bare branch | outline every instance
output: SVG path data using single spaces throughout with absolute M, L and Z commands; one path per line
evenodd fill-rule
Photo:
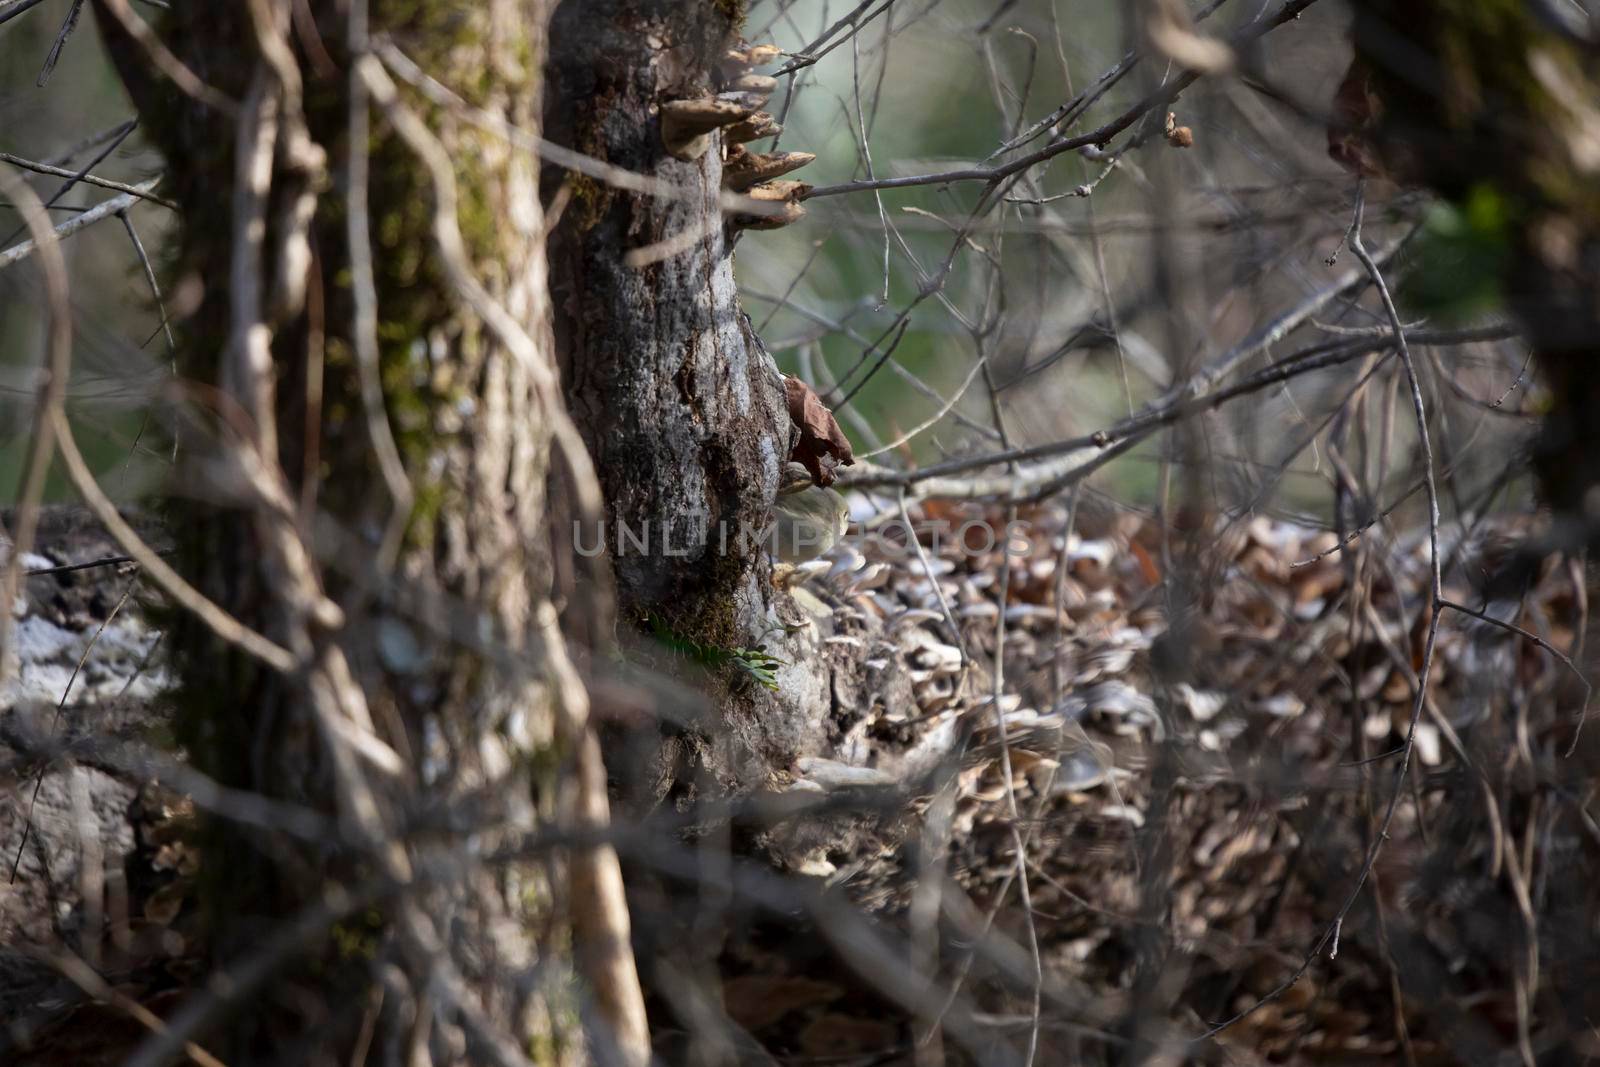
M 43 203 L 24 182 L 7 172 L 0 171 L 0 190 L 22 213 L 24 222 L 41 251 L 41 272 L 44 278 L 48 323 L 48 345 L 45 368 L 35 410 L 35 429 L 29 443 L 19 490 L 16 527 L 0 584 L 0 680 L 8 676 L 12 668 L 12 609 L 18 590 L 23 558 L 32 547 L 46 474 L 56 445 L 52 415 L 63 407 L 70 371 L 72 327 L 66 267 L 57 232 L 51 230 Z
M 140 200 L 162 180 L 158 177 L 132 187 L 132 191 L 102 202 L 55 227 L 53 232 L 57 240 L 63 240 L 100 221 L 121 214 Z M 37 239 L 33 238 L 0 251 L 0 271 L 32 256 L 38 247 Z
M 205 82 L 167 48 L 147 22 L 136 15 L 128 5 L 128 0 L 96 0 L 99 10 L 110 15 L 146 54 L 152 64 L 163 73 L 186 95 L 231 117 L 238 115 L 238 104 Z

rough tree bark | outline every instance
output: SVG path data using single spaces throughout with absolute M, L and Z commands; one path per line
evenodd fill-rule
M 316 937 L 261 1010 L 236 1014 L 213 1048 L 234 1064 L 353 1045 L 368 1025 L 391 1054 L 423 1034 L 436 1062 L 515 1060 L 518 1048 L 544 1063 L 611 1051 L 636 1064 L 647 1047 L 615 857 L 607 848 L 528 856 L 514 850 L 540 827 L 606 820 L 605 769 L 554 617 L 561 602 L 586 663 L 603 667 L 616 634 L 651 667 L 675 666 L 632 638 L 660 630 L 723 651 L 767 642 L 783 662 L 777 692 L 704 677 L 692 729 L 632 731 L 638 746 L 611 753 L 613 781 L 632 801 L 748 792 L 778 782 L 798 757 L 822 750 L 832 703 L 860 700 L 865 668 L 843 652 L 824 655 L 816 627 L 788 631 L 763 548 L 748 537 L 765 527 L 792 435 L 781 377 L 738 304 L 731 259 L 737 232 L 722 208 L 724 143 L 713 129 L 697 155 L 663 143 L 661 110 L 727 90 L 742 4 L 728 0 L 501 0 L 468 6 L 435 0 L 370 0 L 370 28 L 354 28 L 362 0 L 181 5 L 155 18 L 159 46 L 139 41 L 125 0 L 95 0 L 108 45 L 154 143 L 165 152 L 184 221 L 168 287 L 183 302 L 186 494 L 172 509 L 187 576 L 204 595 L 287 652 L 292 671 L 267 668 L 186 616 L 172 620 L 184 670 L 178 729 L 196 765 L 226 784 L 337 816 L 340 839 L 311 843 L 212 826 L 202 896 L 214 957 L 235 964 L 321 902 L 329 880 L 377 886 L 370 911 L 333 918 L 333 949 Z M 679 190 L 654 198 L 547 167 L 542 199 L 537 159 L 492 131 L 496 124 L 535 133 Z M 392 841 L 471 816 L 477 852 L 515 851 L 507 863 L 452 865 L 450 853 Z M 591 452 L 603 491 L 608 559 L 572 563 L 573 518 L 595 517 L 584 476 Z M 651 539 L 646 551 L 615 551 L 622 527 Z M 544 201 L 562 212 L 546 258 Z M 430 960 L 442 953 L 458 977 L 441 983 Z M 664 251 L 641 267 L 627 253 L 654 244 Z M 461 100 L 404 73 L 410 62 Z M 560 431 L 575 424 L 587 452 Z
M 272 671 L 186 616 L 172 620 L 183 672 L 177 727 L 195 765 L 227 785 L 336 815 L 341 834 L 322 842 L 211 827 L 201 897 L 215 960 L 236 967 L 284 939 L 286 925 L 324 905 L 330 879 L 372 890 L 335 905 L 259 1001 L 236 988 L 209 1022 L 205 1043 L 228 1062 L 338 1062 L 370 1026 L 374 1049 L 396 1063 L 419 1043 L 437 1062 L 570 1062 L 616 1049 L 614 1062 L 641 1063 L 642 1011 L 631 977 L 625 914 L 595 914 L 595 900 L 621 899 L 610 849 L 571 852 L 564 863 L 519 849 L 527 834 L 556 820 L 603 821 L 603 775 L 554 618 L 547 493 L 556 423 L 549 303 L 536 158 L 390 82 L 374 59 L 352 56 L 351 1 L 310 3 L 306 20 L 287 2 L 175 5 L 155 21 L 161 43 L 209 89 L 184 93 L 153 71 L 149 51 L 126 33 L 127 4 L 96 0 L 101 26 L 151 139 L 164 151 L 184 222 L 173 265 L 185 343 L 184 493 L 171 508 L 187 577 L 207 597 L 293 655 L 293 671 Z M 469 5 L 433 0 L 372 0 L 369 29 L 497 120 L 537 133 L 551 0 L 501 0 Z M 458 833 L 430 852 L 429 828 L 448 830 L 466 820 L 475 828 L 474 855 L 510 850 L 504 863 L 468 862 Z M 373 476 L 387 422 L 408 488 Z M 463 262 L 457 270 L 441 252 L 458 223 Z M 362 382 L 363 346 L 375 339 L 377 379 Z M 375 310 L 362 300 L 370 272 Z
M 658 800 L 671 789 L 747 792 L 823 744 L 822 717 L 862 667 L 827 663 L 814 635 L 773 634 L 778 604 L 763 549 L 745 537 L 764 528 L 791 437 L 781 377 L 736 301 L 718 132 L 695 159 L 674 158 L 662 144 L 661 107 L 722 90 L 742 5 L 724 0 L 501 0 L 469 7 L 430 0 L 371 0 L 370 37 L 379 55 L 391 46 L 464 100 L 400 83 L 352 45 L 351 1 L 309 4 L 309 20 L 278 0 L 177 7 L 155 20 L 163 58 L 129 34 L 125 2 L 95 0 L 109 48 L 154 143 L 165 152 L 184 221 L 169 288 L 180 295 L 190 415 L 183 424 L 188 492 L 172 509 L 187 576 L 204 595 L 294 655 L 287 675 L 260 665 L 186 616 L 172 620 L 184 667 L 178 728 L 197 766 L 226 784 L 338 815 L 345 836 L 315 846 L 212 826 L 202 897 L 214 956 L 234 963 L 318 901 L 328 879 L 379 878 L 378 903 L 360 920 L 340 914 L 333 949 L 313 948 L 264 1009 L 236 1015 L 216 1049 L 229 1062 L 261 1061 L 288 1048 L 341 1049 L 371 1023 L 390 1052 L 424 1032 L 436 1062 L 511 1057 L 494 1030 L 546 1063 L 598 1052 L 612 1035 L 632 1063 L 645 1037 L 610 850 L 458 867 L 413 845 L 378 863 L 372 853 L 419 820 L 472 818 L 500 829 L 474 842 L 488 852 L 554 820 L 603 822 L 606 802 L 595 736 L 570 725 L 583 698 L 554 629 L 555 600 L 598 664 L 612 638 L 611 583 L 623 638 L 657 627 L 723 650 L 768 640 L 785 662 L 777 693 L 709 678 L 701 728 L 641 740 L 650 771 L 629 763 L 615 777 L 630 796 Z M 486 129 L 484 118 L 554 140 L 682 191 L 657 199 L 549 169 L 544 202 L 565 205 L 548 275 L 537 160 Z M 650 550 L 567 568 L 585 458 L 560 447 L 553 366 L 600 475 L 609 547 L 621 526 L 651 538 Z M 377 738 L 376 774 L 331 731 L 341 715 Z M 447 996 L 421 978 L 428 950 L 446 949 L 461 979 Z M 278 503 L 267 506 L 236 458 L 254 453 Z M 688 234 L 689 240 L 642 269 L 626 253 Z M 458 222 L 463 264 L 443 255 Z M 424 869 L 427 890 L 393 892 Z M 350 783 L 380 782 L 372 798 Z
M 776 490 L 780 465 L 788 452 L 789 427 L 780 375 L 740 307 L 733 277 L 733 236 L 718 206 L 723 174 L 719 139 L 692 162 L 670 158 L 663 149 L 659 113 L 664 103 L 713 95 L 715 64 L 735 39 L 734 3 L 602 0 L 561 5 L 552 25 L 548 132 L 552 139 L 617 165 L 673 183 L 693 195 L 687 200 L 650 199 L 606 188 L 590 179 L 570 178 L 572 200 L 552 243 L 558 339 L 567 394 L 597 460 L 613 521 L 652 534 L 650 551 L 628 550 L 614 556 L 620 599 L 637 614 L 668 612 L 690 629 L 727 639 L 761 612 L 766 600 L 754 586 L 754 553 L 735 551 L 734 530 L 758 530 Z M 691 239 L 686 249 L 642 268 L 624 264 L 624 253 L 686 235 Z M 728 552 L 719 551 L 718 524 L 729 527 Z
M 622 636 L 663 628 L 690 641 L 724 650 L 763 643 L 783 661 L 777 692 L 729 685 L 727 677 L 695 680 L 712 699 L 686 714 L 703 717 L 703 727 L 632 740 L 638 759 L 613 751 L 613 778 L 629 798 L 651 804 L 668 796 L 749 791 L 823 744 L 820 724 L 836 696 L 835 670 L 854 678 L 860 664 L 829 661 L 812 636 L 786 631 L 765 550 L 756 542 L 767 523 L 792 434 L 781 375 L 738 302 L 733 270 L 734 246 L 758 255 L 760 238 L 718 207 L 730 138 L 714 130 L 694 159 L 675 158 L 663 142 L 662 110 L 676 102 L 709 101 L 737 77 L 723 57 L 738 44 L 744 4 L 735 0 L 566 0 L 552 20 L 546 126 L 551 140 L 682 189 L 680 198 L 645 197 L 577 175 L 547 172 L 547 201 L 567 204 L 549 243 L 557 346 L 569 404 L 596 461 L 607 505 L 606 545 L 614 570 Z M 628 253 L 653 249 L 652 262 L 637 266 Z M 671 672 L 671 657 L 655 657 L 649 665 Z

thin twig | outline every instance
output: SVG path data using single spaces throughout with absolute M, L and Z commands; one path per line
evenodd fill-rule
M 115 505 L 98 485 L 78 449 L 65 415 L 57 404 L 50 413 L 62 457 L 70 479 L 91 509 L 126 553 L 180 606 L 194 613 L 223 640 L 242 649 L 276 670 L 289 673 L 297 661 L 290 652 L 245 626 L 185 581 L 148 546 L 118 512 Z
M 237 117 L 240 105 L 204 81 L 188 66 L 168 49 L 148 23 L 133 13 L 126 0 L 98 0 L 102 10 L 111 15 L 121 28 L 145 53 L 150 62 L 169 78 L 185 95 L 230 117 Z
M 18 589 L 22 560 L 34 543 L 39 506 L 56 441 L 52 416 L 63 408 L 70 372 L 72 329 L 67 270 L 57 234 L 51 230 L 43 203 L 26 183 L 8 172 L 0 171 L 0 191 L 21 211 L 25 225 L 41 249 L 40 264 L 44 282 L 48 319 L 46 367 L 37 396 L 33 431 L 22 466 L 22 478 L 17 494 L 17 516 L 10 553 L 0 580 L 0 680 L 10 673 L 12 662 L 12 609 Z
M 1200 77 L 1197 72 L 1187 71 L 1129 108 L 1116 118 L 1091 131 L 1077 136 L 1060 138 L 1031 153 L 1001 165 L 987 166 L 981 164 L 934 173 L 893 178 L 859 180 L 814 188 L 802 199 L 816 199 L 850 193 L 887 189 L 898 189 L 976 181 L 995 184 L 1068 151 L 1091 146 L 1102 147 L 1151 112 L 1167 106 Z M 1271 29 L 1297 17 L 1317 0 L 1288 0 L 1278 13 L 1249 27 L 1232 41 L 1234 47 L 1246 45 Z
M 175 202 L 147 191 L 154 183 L 137 186 L 87 173 L 76 173 L 66 168 L 43 162 L 30 160 L 5 152 L 0 152 L 0 161 L 24 169 L 43 174 L 68 178 L 78 182 L 132 195 L 175 211 L 179 209 Z
M 100 624 L 80 655 L 56 705 L 50 724 L 50 733 L 54 733 L 73 687 L 102 635 L 111 624 L 127 601 L 133 590 L 137 576 L 130 579 L 117 603 Z M 19 847 L 10 872 L 10 882 L 14 884 L 33 822 L 34 813 L 47 770 L 42 766 L 37 775 L 24 819 Z
M 3 24 L 33 8 L 44 0 L 10 0 L 0 7 L 0 24 Z
M 1384 815 L 1372 839 L 1356 881 L 1332 921 L 1324 929 L 1320 937 L 1289 977 L 1243 1010 L 1208 1029 L 1203 1036 L 1210 1039 L 1266 1005 L 1278 999 L 1306 973 L 1325 947 L 1336 937 L 1346 916 L 1354 905 L 1373 870 L 1396 814 L 1415 746 L 1417 726 L 1427 702 L 1443 603 L 1439 548 L 1439 512 L 1433 460 L 1424 402 L 1401 319 L 1377 262 L 1364 246 L 1361 234 L 1361 220 L 1364 204 L 1363 189 L 1358 185 L 1354 221 L 1350 232 L 1349 247 L 1369 274 L 1394 331 L 1397 352 L 1406 371 L 1424 466 L 1424 480 L 1429 510 L 1430 582 L 1427 629 L 1414 699 L 1403 744 Z
M 1523 638 L 1552 655 L 1575 676 L 1584 689 L 1584 700 L 1578 716 L 1572 738 L 1565 755 L 1569 758 L 1575 751 L 1593 692 L 1593 686 L 1582 669 L 1572 658 L 1545 639 L 1521 626 L 1495 618 L 1482 611 L 1476 610 L 1453 600 L 1440 598 L 1439 607 L 1454 610 Z
M 86 994 L 94 999 L 110 1005 L 137 1022 L 152 1034 L 164 1034 L 167 1030 L 167 1023 L 145 1006 L 107 983 L 89 964 L 63 947 L 58 946 L 42 956 L 47 962 Z M 193 1041 L 180 1041 L 181 1050 L 199 1067 L 225 1067 L 224 1063 Z
M 369 134 L 369 105 L 364 80 L 354 68 L 349 73 L 348 152 L 346 168 L 346 239 L 350 258 L 353 305 L 352 337 L 365 422 L 392 505 L 378 553 L 379 574 L 392 569 L 414 504 L 414 492 L 400 455 L 384 403 L 377 336 L 378 314 L 368 208 Z M 367 0 L 351 0 L 348 21 L 348 35 L 351 49 L 359 53 L 368 47 Z
M 143 194 L 156 187 L 162 179 L 157 177 L 133 187 L 133 191 L 100 203 L 54 228 L 55 239 L 59 241 L 72 236 L 89 226 L 120 214 L 144 198 Z M 0 271 L 32 256 L 38 247 L 36 237 L 0 251 Z
M 109 157 L 132 133 L 137 127 L 137 121 L 125 123 L 117 129 L 114 135 L 86 162 L 69 176 L 45 201 L 46 208 L 52 208 L 86 176 Z M 20 227 L 5 236 L 0 245 L 8 245 L 25 232 L 26 227 Z M 80 208 L 64 208 L 80 212 L 88 209 Z
M 77 27 L 85 0 L 72 0 L 72 5 L 49 50 L 36 82 L 36 87 L 42 88 L 46 85 L 58 62 L 68 40 Z

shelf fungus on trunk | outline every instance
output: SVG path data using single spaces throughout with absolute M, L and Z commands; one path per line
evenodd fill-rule
M 756 153 L 743 146 L 750 141 L 776 136 L 783 128 L 763 108 L 778 86 L 776 77 L 754 73 L 750 68 L 774 61 L 782 53 L 772 45 L 746 45 L 726 51 L 719 66 L 718 91 L 712 95 L 664 102 L 660 108 L 660 130 L 664 149 L 675 158 L 690 162 L 700 159 L 714 146 L 713 136 L 721 131 L 722 188 L 757 201 L 748 211 L 734 213 L 728 222 L 732 229 L 776 229 L 800 220 L 806 212 L 799 202 L 812 187 L 801 182 L 772 180 L 813 162 L 815 155 L 801 151 Z
M 802 219 L 806 213 L 800 202 L 813 187 L 809 183 L 787 180 L 759 183 L 746 190 L 744 194 L 755 200 L 772 206 L 772 210 L 758 213 L 732 215 L 730 222 L 735 229 L 767 230 L 780 228 Z
M 758 183 L 765 182 L 796 170 L 813 162 L 816 157 L 813 153 L 795 151 L 766 153 L 752 153 L 740 145 L 731 145 L 726 152 L 723 174 L 723 186 L 731 191 L 744 192 Z
M 733 124 L 723 129 L 723 139 L 725 144 L 736 145 L 752 141 L 776 136 L 782 132 L 783 128 L 769 112 L 757 111 L 745 120 Z
M 663 144 L 669 155 L 687 162 L 696 161 L 712 147 L 711 134 L 717 129 L 749 118 L 755 109 L 736 102 L 712 97 L 670 101 L 661 104 L 660 125 Z
M 730 49 L 724 53 L 719 67 L 721 75 L 732 82 L 753 68 L 765 65 L 779 58 L 783 54 L 780 48 L 770 44 L 763 44 Z
M 723 92 L 759 95 L 763 106 L 776 90 L 778 82 L 774 77 L 752 73 L 746 73 L 730 82 Z
M 770 61 L 782 53 L 772 45 L 759 45 L 727 51 L 720 65 L 721 86 L 715 95 L 664 102 L 661 106 L 661 136 L 666 151 L 677 159 L 691 162 L 700 158 L 712 147 L 711 134 L 719 129 L 754 123 L 750 128 L 741 130 L 743 141 L 776 134 L 778 128 L 770 116 L 760 111 L 777 87 L 776 78 L 751 72 L 750 68 Z M 769 128 L 771 133 L 757 132 Z

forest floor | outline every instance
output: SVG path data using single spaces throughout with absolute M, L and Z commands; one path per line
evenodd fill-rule
M 1600 749 L 1595 730 L 1577 734 L 1588 691 L 1567 656 L 1581 665 L 1589 594 L 1580 562 L 1519 551 L 1538 531 L 1525 517 L 1440 529 L 1444 597 L 1483 615 L 1447 610 L 1426 665 L 1431 583 L 1427 531 L 1375 530 L 1349 541 L 1265 518 L 1192 518 L 1166 530 L 1130 513 L 1070 535 L 1063 507 L 1030 509 L 1014 551 L 956 540 L 917 553 L 856 537 L 798 577 L 803 615 L 826 649 L 904 678 L 892 699 L 837 700 L 813 755 L 774 770 L 767 789 L 882 812 L 844 849 L 836 841 L 799 854 L 786 873 L 834 907 L 866 913 L 905 957 L 898 980 L 843 950 L 825 912 L 762 918 L 733 907 L 699 955 L 721 1036 L 709 1037 L 659 964 L 673 957 L 667 894 L 637 892 L 635 925 L 662 1057 L 668 1063 L 997 1063 L 1033 1044 L 1035 1063 L 1566 1063 L 1600 1055 L 1600 828 L 1593 813 Z M 204 951 L 189 887 L 203 860 L 188 841 L 192 813 L 157 699 L 167 685 L 154 602 L 129 563 L 70 569 L 119 556 L 107 536 L 64 515 L 43 526 L 15 623 L 21 670 L 0 696 L 0 848 L 17 875 L 0 892 L 0 1063 L 116 1063 L 106 1050 L 182 1000 Z M 920 517 L 950 523 L 1007 516 L 928 504 Z M 914 1010 L 907 986 L 939 991 Z

